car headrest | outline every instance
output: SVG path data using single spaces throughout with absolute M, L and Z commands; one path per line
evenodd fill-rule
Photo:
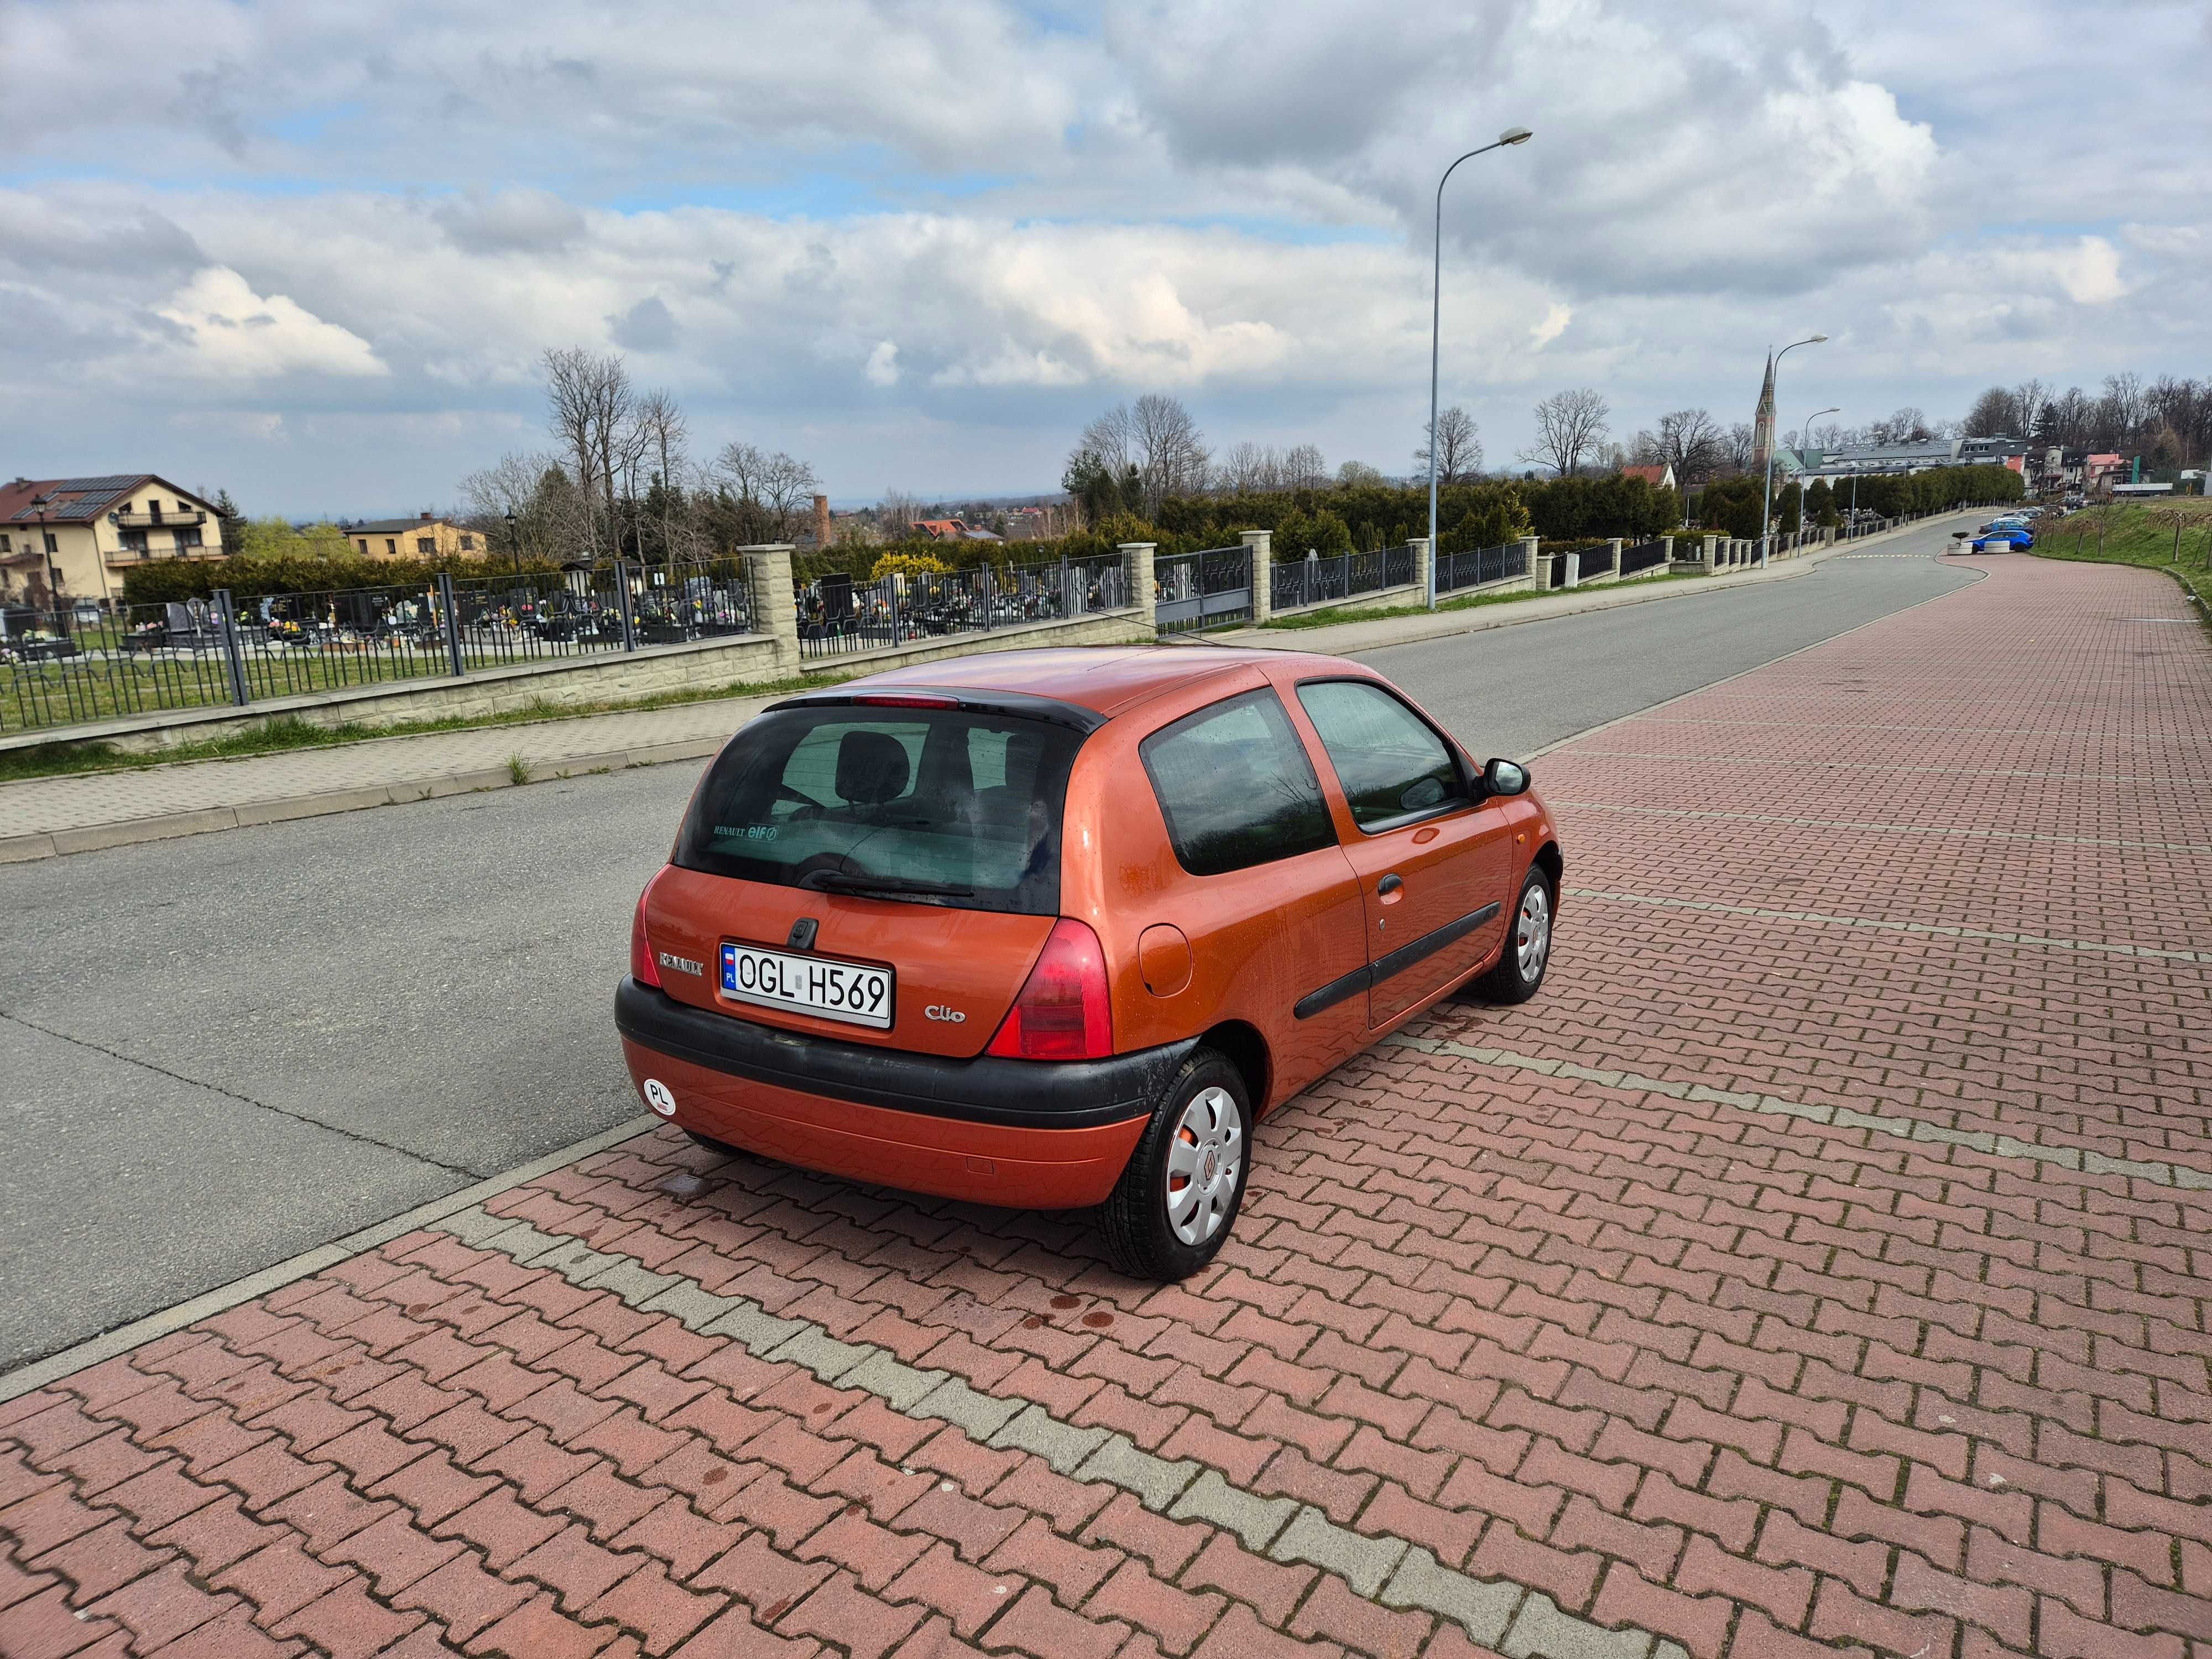
M 854 729 L 845 733 L 839 743 L 835 784 L 837 795 L 848 803 L 870 805 L 882 805 L 897 798 L 905 790 L 910 769 L 905 747 L 896 738 L 885 733 Z

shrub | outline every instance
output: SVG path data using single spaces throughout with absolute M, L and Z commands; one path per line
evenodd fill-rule
M 1272 557 L 1279 561 L 1303 560 L 1310 551 L 1327 559 L 1352 552 L 1353 544 L 1350 528 L 1340 516 L 1324 508 L 1311 515 L 1295 509 L 1283 518 L 1274 529 L 1272 544 Z
M 934 554 L 902 551 L 885 552 L 873 561 L 870 572 L 870 580 L 879 580 L 890 574 L 915 575 L 946 574 L 953 568 Z

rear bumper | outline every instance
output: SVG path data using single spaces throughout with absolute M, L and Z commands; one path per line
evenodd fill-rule
M 968 1200 L 1025 1208 L 1079 1208 L 1103 1201 L 1118 1179 L 1162 1088 L 1194 1045 L 1194 1040 L 1091 1062 L 1044 1063 L 983 1057 L 964 1060 L 895 1052 L 800 1035 L 690 1007 L 626 977 L 617 990 L 617 1020 L 634 1084 L 657 1078 L 675 1097 L 675 1122 L 707 1136 L 823 1173 Z

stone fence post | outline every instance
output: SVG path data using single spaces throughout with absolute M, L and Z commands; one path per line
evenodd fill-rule
M 795 549 L 788 543 L 744 545 L 736 550 L 745 563 L 754 631 L 769 635 L 775 642 L 775 662 L 781 673 L 796 673 L 800 659 L 792 558 Z
M 1608 557 L 1610 561 L 1610 574 L 1617 579 L 1620 574 L 1620 562 L 1624 544 L 1624 538 L 1608 538 Z
M 1413 550 L 1413 580 L 1418 591 L 1423 595 L 1425 603 L 1429 592 L 1433 557 L 1431 542 L 1426 537 L 1409 538 L 1407 545 Z M 1443 596 L 1440 591 L 1437 596 L 1440 602 Z
M 1126 543 L 1118 544 L 1118 550 L 1124 556 L 1133 599 L 1139 609 L 1143 624 L 1148 629 L 1157 629 L 1154 562 L 1157 543 Z
M 1560 556 L 1565 561 L 1563 584 L 1565 589 L 1574 589 L 1579 586 L 1582 555 L 1579 550 L 1571 550 Z
M 1266 626 L 1272 617 L 1272 532 L 1266 530 L 1238 532 L 1239 539 L 1249 552 L 1249 574 L 1253 626 Z

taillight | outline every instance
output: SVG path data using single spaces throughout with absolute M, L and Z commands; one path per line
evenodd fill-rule
M 662 985 L 646 927 L 646 906 L 653 884 L 650 881 L 640 896 L 634 912 L 630 945 L 630 975 L 640 984 L 660 989 Z
M 1056 922 L 1035 966 L 986 1053 L 1000 1057 L 1058 1060 L 1106 1058 L 1113 1052 L 1108 984 L 1103 951 L 1094 930 L 1079 921 L 1064 917 Z

